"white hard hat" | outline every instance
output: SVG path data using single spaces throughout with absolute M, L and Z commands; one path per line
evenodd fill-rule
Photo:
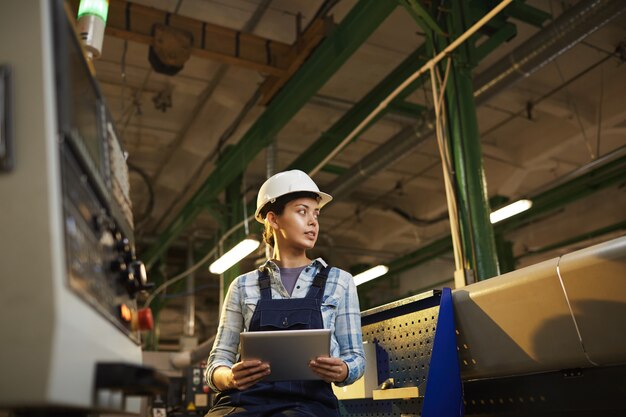
M 264 182 L 259 191 L 257 199 L 257 206 L 255 214 L 255 219 L 261 223 L 265 222 L 259 213 L 265 205 L 269 203 L 273 203 L 277 198 L 287 194 L 298 192 L 311 192 L 316 194 L 320 197 L 319 208 L 321 208 L 333 199 L 329 194 L 321 192 L 315 183 L 305 172 L 298 170 L 291 170 L 275 174 Z

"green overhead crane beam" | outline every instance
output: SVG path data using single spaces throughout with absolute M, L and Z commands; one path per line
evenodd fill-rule
M 260 151 L 264 149 L 278 133 L 322 86 L 347 60 L 398 5 L 394 1 L 380 1 L 360 0 L 329 36 L 322 42 L 305 63 L 276 96 L 272 102 L 228 155 L 221 160 L 200 188 L 155 242 L 142 256 L 149 269 L 167 248 L 193 221 L 204 208 L 199 202 L 206 202 L 223 191 L 238 176 Z

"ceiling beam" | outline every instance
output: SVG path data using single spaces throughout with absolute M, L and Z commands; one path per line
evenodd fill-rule
M 110 0 L 108 16 L 105 32 L 109 36 L 154 47 L 155 41 L 152 31 L 155 24 L 166 24 L 170 27 L 192 34 L 191 55 L 268 74 L 268 78 L 264 85 L 265 90 L 264 101 L 268 102 L 302 64 L 327 33 L 331 21 L 327 18 L 315 19 L 293 45 L 195 19 L 124 0 Z M 79 0 L 69 1 L 76 12 L 78 9 Z
M 360 0 L 332 33 L 323 41 L 306 62 L 290 80 L 232 150 L 217 165 L 214 170 L 159 237 L 158 241 L 148 249 L 142 256 L 147 266 L 151 267 L 167 248 L 193 221 L 202 209 L 196 202 L 206 200 L 221 193 L 272 140 L 275 136 L 375 30 L 398 5 L 393 1 L 380 1 Z
M 111 0 L 110 3 L 106 29 L 106 34 L 121 39 L 140 43 L 151 46 L 155 45 L 152 31 L 155 24 L 164 24 L 191 34 L 193 38 L 191 48 L 191 54 L 198 57 L 217 61 L 232 65 L 240 66 L 253 70 L 278 76 L 284 75 L 288 66 L 287 56 L 291 51 L 291 46 L 285 43 L 275 41 L 247 33 L 164 11 L 123 0 Z

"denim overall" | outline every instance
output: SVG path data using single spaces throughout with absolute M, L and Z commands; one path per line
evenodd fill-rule
M 284 416 L 339 417 L 338 402 L 329 383 L 319 380 L 312 381 L 285 381 L 269 382 L 261 381 L 243 391 L 229 390 L 218 394 L 215 405 L 207 416 L 221 416 L 225 415 L 242 416 Z M 265 270 L 259 274 L 259 283 L 261 296 L 251 320 L 249 331 L 312 329 L 323 329 L 321 309 L 321 300 L 330 267 L 325 267 L 318 272 L 305 298 L 272 299 L 269 273 Z

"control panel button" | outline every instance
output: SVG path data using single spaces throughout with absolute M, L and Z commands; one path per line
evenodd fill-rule
M 132 330 L 137 331 L 141 331 L 152 330 L 154 326 L 154 322 L 152 312 L 150 308 L 144 308 L 137 311 L 133 314 L 131 326 Z

